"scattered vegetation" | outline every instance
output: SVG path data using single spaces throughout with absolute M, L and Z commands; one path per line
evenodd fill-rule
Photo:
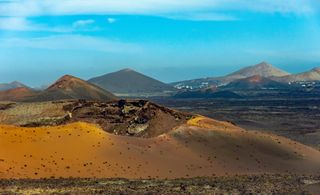
M 259 176 L 247 176 L 225 177 L 199 178 L 167 180 L 156 180 L 152 179 L 144 180 L 112 179 L 78 179 L 74 178 L 64 179 L 59 179 L 23 180 L 0 180 L 0 193 L 3 194 L 87 194 L 85 195 L 94 194 L 165 194 L 233 194 L 235 195 L 240 194 L 316 194 L 320 188 L 320 178 L 316 177 L 289 175 L 261 175 Z

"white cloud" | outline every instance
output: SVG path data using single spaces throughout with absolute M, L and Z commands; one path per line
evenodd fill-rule
M 95 23 L 95 20 L 89 19 L 87 20 L 80 20 L 76 21 L 73 23 L 73 27 L 77 28 L 82 27 Z
M 111 24 L 116 22 L 116 19 L 114 18 L 107 18 L 107 22 Z
M 5 30 L 13 30 L 20 31 L 27 30 L 31 30 L 36 28 L 36 26 L 27 21 L 25 18 L 21 17 L 3 17 L 5 18 L 0 18 L 0 29 Z
M 177 14 L 167 15 L 163 17 L 174 19 L 181 20 L 200 21 L 229 21 L 238 20 L 238 18 L 234 16 L 225 14 L 207 13 L 190 13 L 186 14 Z
M 246 1 L 242 0 L 241 3 L 242 7 L 246 10 L 250 10 L 258 12 L 263 12 L 276 13 L 274 12 L 283 13 L 308 14 L 313 13 L 319 11 L 320 7 L 319 8 L 320 4 L 318 0 L 259 0 L 253 3 L 250 1 Z
M 253 3 L 247 0 L 189 0 L 185 1 L 179 0 L 117 0 L 118 1 L 110 0 L 43 0 L 9 0 L 0 2 L 0 30 L 28 31 L 39 31 L 62 32 L 72 32 L 81 28 L 81 30 L 97 30 L 91 26 L 95 21 L 91 19 L 75 21 L 71 26 L 49 26 L 46 24 L 35 23 L 28 19 L 29 16 L 56 15 L 72 15 L 83 14 L 87 15 L 94 14 L 107 14 L 111 15 L 120 14 L 136 14 L 156 16 L 172 19 L 182 20 L 203 21 L 217 21 L 236 20 L 240 19 L 233 11 L 245 11 L 271 13 L 281 13 L 286 14 L 291 13 L 300 15 L 311 14 L 320 11 L 320 0 L 257 0 Z M 111 24 L 117 21 L 115 17 L 108 17 L 107 22 Z
M 23 17 L 0 17 L 0 30 L 4 30 L 21 31 L 38 31 L 57 32 L 69 32 L 73 30 L 70 28 L 65 27 L 57 26 L 50 27 L 43 24 L 37 24 Z
M 38 49 L 61 50 L 69 50 L 92 51 L 97 51 L 111 53 L 118 53 L 116 52 L 125 53 L 133 53 L 142 51 L 144 49 L 141 46 L 133 43 L 126 43 L 107 39 L 88 36 L 78 35 L 61 35 L 57 36 L 52 36 L 37 38 L 14 38 L 0 39 L 0 47 L 5 48 L 25 48 Z
M 8 1 L 0 3 L 0 16 L 28 16 L 51 15 L 66 15 L 89 14 L 137 14 L 159 16 L 181 15 L 181 17 L 190 13 L 195 13 L 199 15 L 204 12 L 210 12 L 211 14 L 215 14 L 214 20 L 218 17 L 222 18 L 226 15 L 219 16 L 219 13 L 224 12 L 236 11 L 271 12 L 302 14 L 307 14 L 319 11 L 320 4 L 319 0 L 257 0 L 253 1 L 245 0 L 189 0 L 185 1 L 181 0 L 89 0 L 22 0 L 18 1 Z

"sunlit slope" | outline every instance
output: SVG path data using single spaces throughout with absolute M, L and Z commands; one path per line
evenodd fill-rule
M 33 96 L 37 94 L 38 92 L 31 89 L 27 87 L 20 87 L 12 89 L 11 89 L 4 91 L 0 91 L 0 101 L 19 101 L 25 98 Z
M 31 102 L 48 101 L 62 100 L 71 99 L 85 99 L 90 100 L 111 101 L 117 99 L 112 93 L 92 84 L 89 83 L 79 78 L 69 75 L 65 75 L 57 80 L 56 82 L 51 85 L 46 89 L 40 93 L 34 96 L 25 98 L 23 101 Z
M 53 177 L 89 177 L 160 178 L 169 178 L 220 175 L 271 173 L 320 173 L 320 155 L 319 151 L 283 138 L 259 133 L 245 131 L 226 122 L 221 122 L 201 117 L 196 118 L 164 135 L 149 139 L 114 135 L 105 132 L 95 125 L 80 122 L 62 126 L 53 127 L 25 128 L 1 125 L 0 130 L 0 178 L 30 178 Z
M 248 173 L 311 173 L 320 174 L 320 152 L 315 149 L 282 137 L 254 131 L 246 131 L 227 122 L 223 122 L 210 119 L 203 117 L 198 117 L 188 121 L 189 127 L 180 132 L 176 130 L 172 134 L 181 142 L 188 142 L 189 147 L 195 153 L 200 153 L 204 156 L 214 157 L 215 167 L 223 167 L 217 170 L 223 170 L 226 174 L 235 173 L 245 174 Z

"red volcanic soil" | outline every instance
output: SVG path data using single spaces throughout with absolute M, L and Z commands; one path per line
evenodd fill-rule
M 61 126 L 28 128 L 5 125 L 0 125 L 0 178 L 27 178 L 60 177 L 95 177 L 102 178 L 106 177 L 139 178 L 172 178 L 206 176 L 220 176 L 242 174 L 282 173 L 304 174 L 320 174 L 320 152 L 314 149 L 290 140 L 277 136 L 256 132 L 247 131 L 226 122 L 222 122 L 198 116 L 164 134 L 150 138 L 121 136 L 108 133 L 95 125 L 81 122 L 77 122 Z
M 233 90 L 250 89 L 283 89 L 288 87 L 288 85 L 287 84 L 272 80 L 272 79 L 267 78 L 257 75 L 253 75 L 255 76 L 247 77 L 249 78 L 239 79 L 234 81 L 225 86 L 224 88 Z
M 1 91 L 0 94 L 0 101 L 19 101 L 27 97 L 33 96 L 37 94 L 37 92 L 29 88 L 25 87 L 18 87 L 20 88 L 9 89 L 11 90 Z
M 229 77 L 240 78 L 245 78 L 257 75 L 264 77 L 270 77 L 274 76 L 275 77 L 279 77 L 288 75 L 290 74 L 286 72 L 277 68 L 270 64 L 266 62 L 262 62 L 258 64 L 253 66 L 246 67 L 240 70 L 230 74 Z
M 319 81 L 320 79 L 320 68 L 318 67 L 319 68 L 314 68 L 311 70 L 306 72 L 295 74 L 290 75 L 277 78 L 276 79 L 280 80 L 278 81 L 286 82 L 303 81 Z
M 19 82 L 15 81 L 14 82 L 8 83 L 0 83 L 0 91 L 4 91 L 8 90 L 22 87 L 26 87 L 26 88 L 28 87 L 23 84 Z
M 117 99 L 113 94 L 99 87 L 80 79 L 69 75 L 65 75 L 58 80 L 41 93 L 31 98 L 26 99 L 26 101 L 33 101 L 31 102 L 40 101 L 50 101 L 68 99 L 85 99 L 105 101 L 109 101 Z
M 263 79 L 261 76 L 257 75 L 253 76 L 248 78 L 248 82 L 253 83 L 257 83 L 262 82 L 262 78 Z

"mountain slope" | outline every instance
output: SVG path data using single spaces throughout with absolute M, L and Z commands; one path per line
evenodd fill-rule
M 239 79 L 234 81 L 223 87 L 224 89 L 235 90 L 240 90 L 257 89 L 255 90 L 264 89 L 285 89 L 289 87 L 289 85 L 279 82 L 257 75 L 253 76 L 251 76 L 243 79 Z
M 107 103 L 92 101 L 65 101 L 38 103 L 19 103 L 0 110 L 0 120 L 2 119 L 0 127 L 0 178 L 48 178 L 52 177 L 119 178 L 173 178 L 211 176 L 271 174 L 320 174 L 320 151 L 288 139 L 270 134 L 253 131 L 247 131 L 228 122 L 219 121 L 201 116 L 176 111 L 141 100 L 133 100 L 128 102 L 120 100 Z M 63 116 L 66 121 L 58 123 L 46 123 L 50 120 L 57 120 Z M 24 120 L 31 125 L 22 124 L 20 120 Z M 132 124 L 136 130 L 132 132 Z M 145 134 L 140 134 L 142 130 Z
M 172 85 L 177 87 L 186 86 L 190 86 L 194 89 L 198 88 L 202 88 L 200 86 L 209 87 L 213 85 L 219 86 L 220 85 L 225 85 L 233 81 L 257 75 L 268 78 L 269 77 L 277 77 L 286 76 L 290 74 L 286 72 L 277 68 L 266 62 L 262 62 L 253 66 L 246 67 L 225 76 L 219 77 L 213 77 L 190 80 L 172 83 Z M 204 83 L 208 85 L 206 86 L 204 84 Z
M 80 79 L 69 75 L 65 75 L 58 80 L 41 93 L 33 97 L 26 99 L 26 101 L 49 101 L 67 99 L 85 99 L 94 100 L 109 101 L 117 98 L 111 93 L 99 87 Z
M 228 123 L 202 117 L 194 117 L 194 118 L 162 135 L 150 138 L 141 138 L 115 135 L 106 132 L 94 124 L 79 122 L 72 123 L 55 127 L 21 127 L 5 125 L 0 125 L 0 142 L 2 147 L 0 148 L 1 164 L 0 178 L 38 178 L 62 177 L 107 178 L 175 178 L 208 176 L 244 175 L 271 174 L 311 174 L 318 175 L 320 171 L 320 152 L 314 149 L 281 137 L 259 132 L 247 131 Z
M 25 87 L 19 87 L 17 88 L 11 89 L 4 91 L 0 91 L 0 101 L 19 101 L 24 99 L 25 98 L 33 96 L 39 93 L 29 88 Z
M 309 71 L 297 74 L 295 74 L 284 76 L 279 78 L 275 78 L 275 79 L 283 82 L 287 82 L 304 81 L 320 81 L 320 67 L 316 68 L 315 68 Z
M 271 76 L 277 77 L 289 75 L 290 74 L 286 72 L 277 68 L 266 62 L 262 62 L 258 64 L 253 66 L 246 67 L 228 75 L 225 77 L 241 78 L 245 78 L 250 77 L 256 75 L 258 75 L 262 77 L 273 77 Z
M 127 94 L 148 93 L 160 93 L 168 91 L 175 91 L 175 88 L 167 84 L 161 82 L 150 77 L 144 75 L 131 69 L 124 69 L 119 71 L 111 73 L 98 77 L 93 78 L 88 81 L 114 93 L 123 94 Z
M 0 84 L 0 91 L 4 91 L 16 88 L 22 87 L 26 87 L 25 85 L 19 82 L 15 81 L 14 82 L 8 83 L 6 83 Z

